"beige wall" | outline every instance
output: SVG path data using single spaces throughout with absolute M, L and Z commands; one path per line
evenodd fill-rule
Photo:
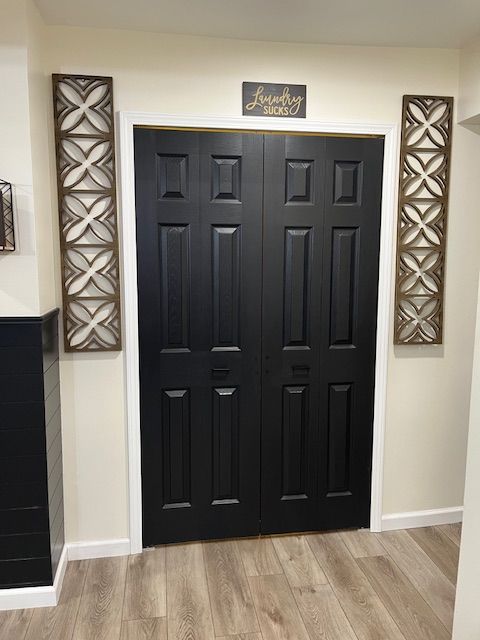
M 26 0 L 3 0 L 0 24 L 0 80 L 2 88 L 2 96 L 0 100 L 0 178 L 13 183 L 15 218 L 16 252 L 0 255 L 0 315 L 40 315 L 59 304 L 56 292 L 54 264 L 55 250 L 52 228 L 55 219 L 52 215 L 51 176 L 48 153 L 52 147 L 47 124 L 50 120 L 51 97 L 50 83 L 45 73 L 44 59 L 44 26 L 34 5 Z
M 447 261 L 445 298 L 444 345 L 437 347 L 419 347 L 397 346 L 390 357 L 385 462 L 385 512 L 393 512 L 462 505 L 472 357 L 472 343 L 475 323 L 476 291 L 479 263 L 479 222 L 476 192 L 479 180 L 478 164 L 475 160 L 478 149 L 478 135 L 458 125 L 454 132 L 448 228 Z
M 453 635 L 453 640 L 477 640 L 480 636 L 480 612 L 478 605 L 480 594 L 480 556 L 478 548 L 478 542 L 480 538 L 480 368 L 480 287 L 479 289 L 475 344 L 474 349 L 474 362 L 471 394 L 470 417 L 464 503 L 465 507 L 459 568 Z M 480 87 L 480 37 L 461 52 L 460 95 L 460 116 L 469 123 L 469 128 L 477 133 L 476 142 L 477 155 L 480 151 Z M 474 162 L 477 180 L 480 180 L 480 166 L 478 162 Z
M 45 28 L 36 6 L 29 2 L 27 6 L 27 32 L 28 44 L 27 51 L 31 156 L 35 213 L 36 256 L 38 275 L 38 310 L 41 315 L 59 305 L 60 299 L 57 294 L 56 275 L 60 272 L 54 267 L 60 263 L 56 260 L 56 248 L 58 244 L 58 227 L 55 198 L 54 169 L 53 110 L 51 96 L 51 82 L 45 71 L 44 49 L 45 35 Z
M 460 57 L 460 92 L 459 107 L 458 111 L 459 115 L 459 121 L 467 121 L 470 123 L 480 125 L 480 36 L 470 42 L 467 46 L 462 49 Z
M 317 120 L 384 123 L 399 122 L 402 93 L 421 93 L 458 96 L 459 55 L 457 51 L 362 48 L 262 43 L 126 32 L 54 27 L 46 29 L 44 41 L 45 71 L 113 75 L 116 110 L 240 116 L 241 84 L 246 79 L 308 84 L 308 118 Z M 384 512 L 391 513 L 462 505 L 468 411 L 468 399 L 474 326 L 479 220 L 474 204 L 476 198 L 474 134 L 456 126 L 454 138 L 447 272 L 447 294 L 444 347 L 391 348 L 389 360 Z M 63 356 L 61 365 L 65 464 L 65 488 L 67 535 L 69 541 L 117 538 L 128 535 L 128 515 L 123 374 L 123 354 L 99 356 Z
M 480 610 L 478 604 L 480 600 L 480 555 L 479 551 L 480 529 L 480 425 L 480 287 L 477 317 L 477 327 L 474 352 L 475 356 L 473 373 L 472 386 L 466 481 L 465 494 L 465 507 L 461 546 L 453 636 L 453 640 L 478 640 L 480 636 Z M 480 150 L 480 137 L 477 142 Z
M 36 256 L 35 227 L 33 203 L 33 183 L 30 135 L 27 54 L 27 46 L 26 5 L 24 0 L 3 0 L 0 24 L 0 82 L 2 88 L 0 102 L 0 178 L 14 184 L 14 206 L 16 211 L 17 249 L 14 254 L 0 254 L 0 315 L 36 315 L 39 310 L 38 275 Z

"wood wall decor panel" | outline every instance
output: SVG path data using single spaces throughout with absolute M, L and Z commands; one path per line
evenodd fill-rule
M 408 95 L 403 97 L 402 138 L 401 146 L 396 278 L 395 327 L 394 344 L 441 344 L 443 339 L 443 320 L 446 236 L 452 128 L 453 97 L 416 96 Z
M 53 96 L 56 144 L 57 180 L 60 226 L 62 265 L 64 345 L 67 352 L 119 351 L 121 347 L 120 285 L 116 193 L 113 94 L 112 77 L 53 74 Z

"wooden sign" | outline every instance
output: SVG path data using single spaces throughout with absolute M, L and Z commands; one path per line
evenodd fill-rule
M 265 83 L 243 82 L 243 115 L 271 117 L 283 117 L 306 118 L 306 85 L 269 84 Z

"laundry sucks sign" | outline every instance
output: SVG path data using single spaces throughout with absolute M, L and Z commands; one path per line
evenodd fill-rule
M 285 117 L 306 118 L 306 85 L 300 85 L 270 84 L 264 83 L 243 82 L 243 115 L 274 117 Z

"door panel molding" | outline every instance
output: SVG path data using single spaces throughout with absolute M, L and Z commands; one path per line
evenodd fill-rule
M 398 124 L 331 123 L 305 120 L 269 119 L 268 124 L 261 118 L 182 116 L 136 112 L 119 112 L 118 117 L 120 173 L 123 291 L 123 318 L 125 342 L 125 377 L 129 487 L 129 510 L 130 550 L 132 554 L 142 552 L 141 446 L 140 433 L 140 401 L 138 329 L 137 258 L 135 212 L 135 176 L 133 131 L 135 126 L 203 129 L 212 130 L 279 132 L 355 136 L 384 136 L 384 153 L 378 295 L 375 377 L 375 388 L 372 461 L 371 526 L 372 531 L 382 531 L 383 470 L 388 354 L 391 336 L 393 305 L 394 234 L 396 211 Z M 343 174 L 338 194 L 340 206 L 348 206 L 359 196 L 355 192 L 355 176 Z M 219 184 L 222 199 L 230 175 L 224 168 Z M 231 203 L 231 190 L 228 194 Z
M 240 302 L 241 280 L 241 225 L 212 225 L 211 229 L 212 235 L 212 265 L 213 315 L 213 339 L 212 350 L 229 351 L 240 351 Z
M 284 332 L 283 349 L 309 348 L 310 326 L 310 316 L 311 258 L 313 229 L 309 227 L 300 228 L 292 227 L 285 227 L 285 250 L 284 296 Z

